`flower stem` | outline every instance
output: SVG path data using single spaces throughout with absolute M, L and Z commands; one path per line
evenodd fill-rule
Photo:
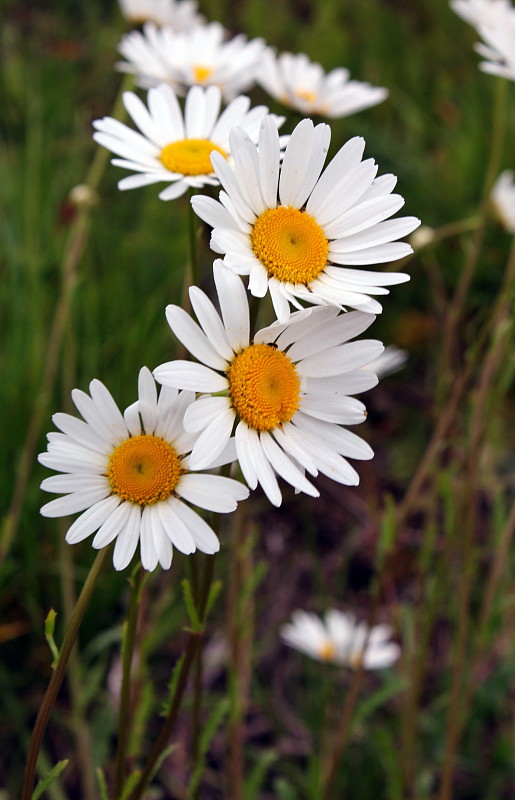
M 135 637 L 137 625 L 140 596 L 144 581 L 144 574 L 140 563 L 133 572 L 129 581 L 131 587 L 128 611 L 124 632 L 122 648 L 122 679 L 119 706 L 118 741 L 116 759 L 115 798 L 120 798 L 125 780 L 125 765 L 129 726 L 130 722 L 131 694 L 131 672 Z
M 37 717 L 32 736 L 25 769 L 21 800 L 31 800 L 38 755 L 46 727 L 60 687 L 64 678 L 70 655 L 78 634 L 79 628 L 101 571 L 110 553 L 110 548 L 105 547 L 97 554 L 76 604 L 67 627 L 64 639 L 56 666 L 44 697 Z
M 148 757 L 137 784 L 129 796 L 127 800 L 140 800 L 151 777 L 156 764 L 167 745 L 176 720 L 191 670 L 194 664 L 202 640 L 204 629 L 196 631 L 190 631 L 187 642 L 174 694 L 169 711 Z M 203 584 L 200 588 L 198 609 L 200 619 L 205 622 L 206 609 L 214 572 L 215 556 L 210 556 L 206 561 Z

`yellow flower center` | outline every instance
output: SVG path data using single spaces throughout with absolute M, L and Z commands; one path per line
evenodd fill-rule
M 295 89 L 295 94 L 300 100 L 304 100 L 309 103 L 313 103 L 316 101 L 317 97 L 316 93 L 312 91 L 305 89 Z
M 211 67 L 200 65 L 193 65 L 193 71 L 194 83 L 201 84 L 210 78 L 214 71 L 215 70 Z
M 211 141 L 206 139 L 184 139 L 170 143 L 163 148 L 160 155 L 160 159 L 165 168 L 173 172 L 185 175 L 192 175 L 211 174 L 213 170 L 210 159 L 211 152 L 216 151 L 227 159 L 227 154 L 217 145 Z
M 274 277 L 281 282 L 300 284 L 307 284 L 316 278 L 324 269 L 327 263 L 329 243 L 322 229 L 311 215 L 303 211 L 287 206 L 280 206 L 277 208 L 269 209 L 259 216 L 254 224 L 251 236 L 252 247 L 256 256 L 267 269 L 269 277 Z
M 166 499 L 174 490 L 182 473 L 180 459 L 172 445 L 160 438 L 153 435 L 142 435 L 128 438 L 114 450 L 110 457 L 107 476 L 113 492 L 124 500 L 143 506 L 150 505 Z
M 229 392 L 233 405 L 240 417 L 249 427 L 262 431 L 269 431 L 290 420 L 298 409 L 300 400 L 300 381 L 293 363 L 283 352 L 265 344 L 255 344 L 248 347 L 235 357 L 229 367 L 227 374 L 230 384 Z
M 336 653 L 335 647 L 330 641 L 326 641 L 320 647 L 318 655 L 321 660 L 327 662 L 333 661 L 335 657 Z

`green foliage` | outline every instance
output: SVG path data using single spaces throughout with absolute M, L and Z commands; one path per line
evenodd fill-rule
M 66 759 L 57 763 L 51 770 L 46 777 L 40 780 L 32 794 L 32 800 L 38 800 L 48 789 L 51 785 L 61 774 L 66 768 L 70 760 Z

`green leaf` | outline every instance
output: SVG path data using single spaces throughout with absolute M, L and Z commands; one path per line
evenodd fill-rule
M 208 718 L 203 728 L 199 743 L 199 752 L 196 764 L 188 786 L 187 798 L 193 798 L 200 783 L 205 764 L 205 757 L 211 742 L 218 729 L 229 712 L 230 703 L 228 698 L 222 698 L 215 706 Z
M 262 785 L 267 772 L 274 762 L 278 760 L 278 755 L 272 751 L 266 751 L 260 756 L 252 770 L 248 779 L 245 783 L 244 792 L 244 800 L 255 800 Z
M 215 580 L 211 585 L 209 592 L 208 599 L 206 605 L 205 616 L 205 620 L 208 617 L 223 587 L 223 584 L 221 580 Z
M 181 670 L 185 657 L 185 653 L 183 653 L 178 660 L 173 669 L 168 689 L 168 696 L 162 710 L 162 715 L 165 716 L 167 715 L 174 697 Z
M 31 796 L 31 800 L 38 800 L 56 778 L 62 773 L 69 763 L 69 759 L 65 759 L 57 763 L 51 770 L 46 777 L 40 780 L 37 785 Z
M 97 767 L 95 772 L 96 772 L 97 781 L 100 800 L 109 800 L 107 784 L 104 771 L 101 767 Z
M 54 609 L 50 609 L 45 620 L 45 636 L 53 657 L 52 664 L 52 669 L 56 669 L 55 668 L 59 659 L 60 652 L 55 642 L 54 636 L 55 628 L 55 622 L 57 615 Z

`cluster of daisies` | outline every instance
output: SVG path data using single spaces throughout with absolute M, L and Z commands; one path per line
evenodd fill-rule
M 113 562 L 117 571 L 126 568 L 138 548 L 144 569 L 170 568 L 173 551 L 215 553 L 221 544 L 201 512 L 229 513 L 259 485 L 272 505 L 282 504 L 280 480 L 313 497 L 320 495 L 314 481 L 320 473 L 342 484 L 356 485 L 360 477 L 348 460 L 371 459 L 371 447 L 347 428 L 365 421 L 366 407 L 355 396 L 378 383 L 373 366 L 384 349 L 380 341 L 360 338 L 383 308 L 376 298 L 388 294 L 387 287 L 408 280 L 407 274 L 373 269 L 411 254 L 411 246 L 399 240 L 416 229 L 420 220 L 409 216 L 392 218 L 404 206 L 393 174 L 380 175 L 373 158 L 364 158 L 365 142 L 359 137 L 351 138 L 327 164 L 331 127 L 304 118 L 289 135 L 278 133 L 286 120 L 240 94 L 258 81 L 272 97 L 303 114 L 337 117 L 372 106 L 385 98 L 386 90 L 352 81 L 344 68 L 326 74 L 303 55 L 277 55 L 260 39 L 249 41 L 242 35 L 229 39 L 219 23 L 206 23 L 191 0 L 120 0 L 125 15 L 145 25 L 121 39 L 122 71 L 133 73 L 147 100 L 127 91 L 122 100 L 135 128 L 109 117 L 94 122 L 94 140 L 115 154 L 112 164 L 131 172 L 118 183 L 121 190 L 164 183 L 158 198 L 169 202 L 189 191 L 194 212 L 211 228 L 211 249 L 220 256 L 212 264 L 217 304 L 195 285 L 190 288 L 192 316 L 175 304 L 165 309 L 170 329 L 195 360 L 176 360 L 139 372 L 138 399 L 122 413 L 106 387 L 94 379 L 89 394 L 76 389 L 71 395 L 82 420 L 65 413 L 53 416 L 58 432 L 49 433 L 47 450 L 39 462 L 61 474 L 44 479 L 42 489 L 63 495 L 42 507 L 43 515 L 53 517 L 80 513 L 65 537 L 72 544 L 94 535 L 93 548 L 102 548 L 115 541 Z M 399 655 L 386 626 L 369 629 L 333 611 L 323 623 L 299 612 L 283 633 L 286 642 L 294 645 L 308 636 L 320 660 L 377 667 L 393 663 Z M 255 331 L 250 321 L 249 294 L 254 305 L 269 295 L 276 320 Z

